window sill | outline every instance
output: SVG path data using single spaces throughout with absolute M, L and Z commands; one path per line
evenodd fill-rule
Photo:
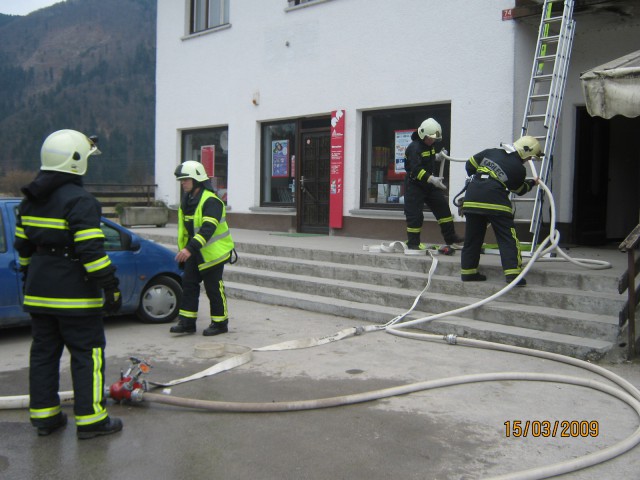
M 267 207 L 257 206 L 255 207 L 250 207 L 249 210 L 254 213 L 258 214 L 275 215 L 275 214 L 282 215 L 294 216 L 296 213 L 296 207 Z
M 290 6 L 286 7 L 284 11 L 287 12 L 298 10 L 308 7 L 331 1 L 332 0 L 314 0 L 298 5 Z
M 365 218 L 401 219 L 405 220 L 405 213 L 401 210 L 396 210 L 378 209 L 380 210 L 372 209 L 353 209 L 348 212 L 354 217 Z M 432 212 L 428 211 L 424 211 L 424 218 L 435 218 Z
M 231 24 L 229 23 L 212 28 L 196 32 L 191 33 L 186 35 L 181 38 L 182 41 L 188 40 L 205 35 L 218 32 L 224 30 L 231 28 Z

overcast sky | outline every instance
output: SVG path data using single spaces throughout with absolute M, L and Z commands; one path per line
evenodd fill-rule
M 0 0 L 0 13 L 4 14 L 19 15 L 26 15 L 36 10 L 50 6 L 64 0 Z

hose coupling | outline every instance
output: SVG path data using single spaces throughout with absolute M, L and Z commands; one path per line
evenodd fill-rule
M 130 399 L 133 402 L 139 403 L 143 401 L 144 389 L 140 388 L 136 388 L 131 392 Z
M 362 326 L 356 326 L 355 328 L 354 335 L 359 336 L 357 335 L 361 335 L 365 333 L 365 328 Z
M 451 345 L 456 345 L 457 343 L 457 335 L 453 334 L 448 334 L 443 337 L 444 340 Z

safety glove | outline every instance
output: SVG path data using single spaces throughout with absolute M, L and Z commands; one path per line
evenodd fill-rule
M 115 275 L 111 274 L 100 282 L 104 292 L 104 298 L 105 300 L 103 308 L 106 313 L 115 313 L 122 307 L 122 299 L 121 292 L 118 287 L 119 285 L 119 279 Z
M 446 149 L 442 149 L 441 151 L 436 154 L 435 159 L 438 162 L 442 162 L 440 161 L 446 160 L 445 155 L 449 156 L 448 155 L 448 151 Z
M 437 177 L 433 175 L 431 175 L 427 180 L 427 182 L 433 185 L 437 188 L 444 190 L 448 189 L 447 188 L 445 184 L 443 182 L 444 177 Z
M 122 304 L 122 298 L 120 290 L 116 287 L 112 287 L 104 290 L 104 295 L 105 299 L 104 308 L 105 312 L 110 313 L 115 313 L 121 308 Z

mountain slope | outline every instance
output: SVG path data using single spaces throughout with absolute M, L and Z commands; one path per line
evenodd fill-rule
M 146 182 L 153 183 L 155 110 L 155 54 L 156 0 L 68 0 L 23 17 L 0 15 L 0 168 L 3 172 L 11 169 L 34 170 L 39 166 L 39 149 L 45 137 L 54 130 L 71 128 L 99 136 L 103 155 L 92 162 L 87 177 L 88 182 L 117 183 Z

